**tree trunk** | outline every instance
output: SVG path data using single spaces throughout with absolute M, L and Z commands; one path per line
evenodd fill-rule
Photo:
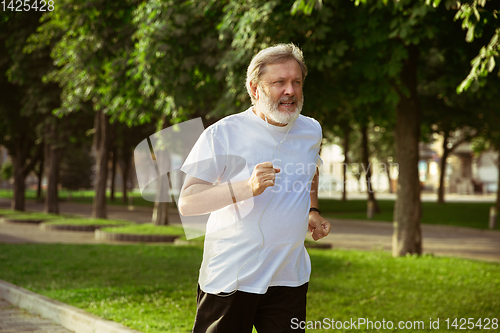
M 111 153 L 112 155 L 112 162 L 111 175 L 110 194 L 110 199 L 111 201 L 115 201 L 115 180 L 116 176 L 117 156 L 117 151 L 116 146 L 114 146 Z
M 47 191 L 45 199 L 44 209 L 45 213 L 59 214 L 59 201 L 58 194 L 59 172 L 60 164 L 63 152 L 60 146 L 60 141 L 62 138 L 59 134 L 58 120 L 54 118 L 55 119 L 47 119 L 45 127 L 45 136 L 44 153 L 46 166 L 47 180 Z
M 17 142 L 10 154 L 12 157 L 14 180 L 14 190 L 13 199 L 11 203 L 11 208 L 20 211 L 25 211 L 25 180 L 28 174 L 32 171 L 34 167 L 39 161 L 42 155 L 43 148 L 42 144 L 35 148 L 35 151 L 31 157 L 33 145 L 26 142 Z
M 154 209 L 152 217 L 152 224 L 159 226 L 160 225 L 169 225 L 168 213 L 168 209 L 169 203 L 167 202 L 155 202 L 154 207 Z
M 499 214 L 500 212 L 500 149 L 497 149 L 498 153 L 497 167 L 498 169 L 498 176 L 497 189 L 496 206 L 497 214 Z
M 94 122 L 94 131 L 93 142 L 93 146 L 97 153 L 100 145 L 101 133 L 101 124 L 102 112 L 97 112 L 95 113 Z
M 25 178 L 22 168 L 23 170 L 20 160 L 19 156 L 13 156 L 12 159 L 13 164 L 14 188 L 13 199 L 11 205 L 11 209 L 19 211 L 25 211 Z
M 377 213 L 381 212 L 377 201 L 375 197 L 374 192 L 371 181 L 371 165 L 369 160 L 368 137 L 368 132 L 367 125 L 363 125 L 361 129 L 362 135 L 362 155 L 363 163 L 365 167 L 365 176 L 367 189 L 368 199 L 369 201 L 373 202 L 373 212 Z
M 36 197 L 39 201 L 42 197 L 42 183 L 44 172 L 44 163 L 45 165 L 44 155 L 42 155 L 42 156 L 39 163 L 39 169 L 37 174 L 38 180 L 37 189 L 37 193 Z
M 123 153 L 122 156 L 123 156 L 122 160 L 120 164 L 122 179 L 122 199 L 123 203 L 127 204 L 128 202 L 128 190 L 127 185 L 129 177 L 131 156 L 128 154 Z
M 152 224 L 157 225 L 169 225 L 169 221 L 168 210 L 169 202 L 161 202 L 157 199 L 155 202 L 152 218 Z M 166 198 L 166 192 L 169 192 L 170 184 L 168 174 L 163 174 L 165 175 L 160 176 L 158 182 L 158 189 L 157 198 Z
M 390 172 L 391 172 L 388 160 L 386 158 L 384 162 L 385 166 L 386 172 L 388 180 L 389 188 L 389 193 L 394 193 L 392 186 L 392 180 Z
M 399 164 L 399 171 L 397 195 L 394 214 L 394 226 L 392 252 L 393 256 L 403 256 L 407 254 L 422 254 L 422 241 L 420 224 L 421 212 L 420 187 L 418 172 L 419 151 L 418 147 L 420 136 L 420 107 L 417 96 L 417 80 L 416 76 L 419 51 L 415 45 L 407 45 L 408 57 L 403 63 L 401 74 L 401 80 L 409 94 L 408 96 L 399 90 L 400 99 L 396 107 L 396 151 Z
M 95 194 L 93 202 L 92 218 L 107 218 L 106 205 L 106 194 L 108 170 L 109 148 L 109 118 L 103 111 L 98 111 L 99 116 L 96 116 L 96 121 L 95 125 L 96 129 L 95 133 L 96 137 L 94 142 L 97 144 L 96 149 L 96 165 L 95 182 L 94 184 Z
M 45 144 L 45 153 L 47 165 L 47 191 L 45 199 L 45 205 L 44 209 L 45 213 L 59 214 L 58 184 L 59 182 L 59 172 L 60 164 L 62 156 L 62 149 L 55 146 L 55 144 L 49 142 Z
M 153 225 L 169 225 L 168 212 L 168 208 L 169 202 L 160 202 L 159 198 L 166 198 L 170 188 L 170 181 L 169 172 L 160 176 L 158 180 L 157 198 L 158 198 L 155 202 L 152 220 Z M 170 160 L 164 161 L 158 161 L 158 159 L 164 158 L 169 154 L 163 153 L 155 156 L 155 162 L 162 166 L 165 170 L 170 170 Z M 163 128 L 165 128 L 166 123 L 164 120 L 163 124 Z M 157 171 L 161 170 L 157 166 Z
M 450 151 L 447 146 L 447 138 L 446 133 L 443 142 L 443 154 L 440 161 L 440 176 L 439 180 L 438 197 L 438 201 L 436 201 L 440 204 L 444 204 L 445 202 L 445 195 L 444 180 L 446 172 L 446 167 L 447 163 L 446 161 L 449 155 Z
M 342 197 L 342 201 L 346 201 L 347 199 L 347 169 L 349 161 L 348 155 L 350 147 L 349 148 L 350 142 L 350 134 L 351 130 L 350 126 L 346 126 L 344 130 L 344 152 L 343 175 Z

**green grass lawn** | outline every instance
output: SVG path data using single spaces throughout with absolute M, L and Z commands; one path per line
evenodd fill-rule
M 488 229 L 489 217 L 489 209 L 495 203 L 484 203 L 450 202 L 440 205 L 434 202 L 422 202 L 422 214 L 421 223 L 428 224 L 450 225 L 457 226 L 484 229 Z M 330 199 L 320 199 L 319 204 L 323 216 L 328 217 L 342 219 L 354 219 L 367 220 L 366 214 L 367 204 L 367 200 L 351 200 L 345 201 Z M 378 200 L 379 205 L 381 212 L 375 215 L 372 220 L 391 222 L 393 221 L 394 201 L 390 200 Z M 496 230 L 500 230 L 500 219 L 497 223 Z
M 80 218 L 60 218 L 55 219 L 45 223 L 45 224 L 58 225 L 115 225 L 128 225 L 133 224 L 133 222 L 122 220 L 102 219 Z
M 48 214 L 41 212 L 19 212 L 18 214 L 14 213 L 9 213 L 4 216 L 6 219 L 15 220 L 44 220 L 61 219 L 61 215 L 53 214 Z M 66 220 L 67 219 L 71 219 L 71 217 L 69 216 L 64 216 Z M 15 211 L 10 211 L 13 212 Z
M 172 225 L 164 226 L 158 226 L 148 223 L 146 224 L 134 225 L 118 227 L 109 227 L 103 228 L 100 230 L 107 232 L 126 234 L 151 235 L 177 235 L 181 236 L 184 235 L 184 230 L 182 226 L 176 226 Z
M 197 275 L 202 256 L 201 246 L 143 245 L 90 245 L 32 244 L 20 245 L 0 244 L 0 278 L 33 291 L 78 307 L 107 319 L 113 320 L 143 332 L 190 332 L 195 314 Z M 311 250 L 310 254 L 313 268 L 308 297 L 308 320 L 322 320 L 328 318 L 345 321 L 350 319 L 367 318 L 373 321 L 423 321 L 426 329 L 420 331 L 428 331 L 429 318 L 440 319 L 441 330 L 431 330 L 437 332 L 446 332 L 444 319 L 449 318 L 482 318 L 499 318 L 500 300 L 500 264 L 450 258 L 441 258 L 429 256 L 393 258 L 387 253 L 338 250 Z M 359 328 L 350 332 L 374 331 Z M 309 332 L 332 332 L 325 330 L 309 330 Z
M 13 211 L 15 210 L 7 209 L 0 209 L 0 216 L 8 217 L 9 216 L 13 217 L 15 215 L 23 214 L 26 212 Z

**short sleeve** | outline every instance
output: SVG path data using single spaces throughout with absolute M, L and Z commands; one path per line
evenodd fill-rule
M 323 137 L 322 134 L 322 128 L 320 124 L 317 120 L 313 119 L 314 122 L 317 128 L 318 134 L 317 150 L 316 163 L 317 168 L 320 169 L 323 164 L 323 161 L 321 157 L 320 158 L 321 145 Z
M 191 176 L 211 183 L 215 183 L 218 182 L 225 169 L 226 159 L 226 151 L 219 139 L 215 135 L 213 128 L 208 128 L 202 133 L 189 154 L 181 168 L 182 171 Z

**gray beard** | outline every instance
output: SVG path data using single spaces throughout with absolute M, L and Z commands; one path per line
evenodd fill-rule
M 296 120 L 300 114 L 302 110 L 304 98 L 303 95 L 300 102 L 296 101 L 296 98 L 282 98 L 277 102 L 273 101 L 268 94 L 261 89 L 260 99 L 257 102 L 262 110 L 266 117 L 270 119 L 274 122 L 285 125 Z M 284 101 L 295 101 L 297 106 L 294 111 L 290 112 L 283 112 L 278 109 L 280 102 Z

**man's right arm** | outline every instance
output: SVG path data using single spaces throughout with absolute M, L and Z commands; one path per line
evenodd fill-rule
M 181 192 L 178 204 L 180 213 L 185 216 L 200 215 L 207 214 L 225 207 L 237 202 L 239 202 L 261 194 L 267 187 L 274 186 L 275 182 L 275 174 L 281 171 L 277 168 L 274 168 L 271 162 L 265 162 L 256 165 L 252 173 L 251 177 L 247 180 L 234 183 L 231 183 L 231 188 L 226 184 L 213 184 L 197 178 L 187 175 Z

